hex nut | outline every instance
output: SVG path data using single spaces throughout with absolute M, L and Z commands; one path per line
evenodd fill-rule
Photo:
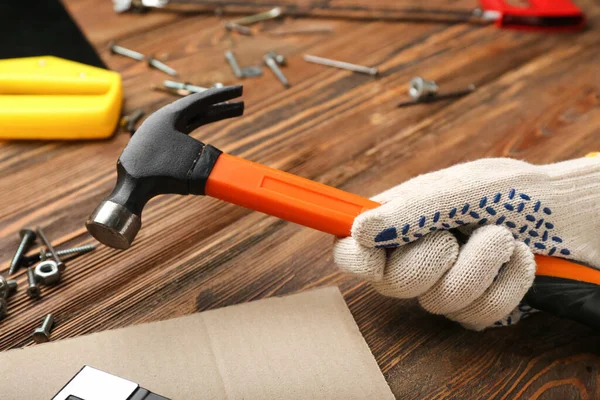
M 39 263 L 35 268 L 35 273 L 36 280 L 46 285 L 50 285 L 59 284 L 61 277 L 61 273 L 58 264 L 53 260 L 46 260 Z

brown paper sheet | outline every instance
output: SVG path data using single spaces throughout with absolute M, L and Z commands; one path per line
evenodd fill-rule
M 247 400 L 292 399 L 394 399 L 392 394 L 337 288 L 324 289 L 278 298 L 273 298 L 201 313 L 175 319 L 139 325 L 0 353 L 0 397 L 7 400 L 28 399 L 49 400 L 84 365 L 89 365 L 135 382 L 148 389 L 174 400 L 209 399 Z

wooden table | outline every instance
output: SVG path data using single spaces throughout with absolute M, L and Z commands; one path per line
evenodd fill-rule
M 67 0 L 66 5 L 107 64 L 123 76 L 126 113 L 142 106 L 149 113 L 175 98 L 149 89 L 168 76 L 133 60 L 108 54 L 107 43 L 111 40 L 144 53 L 155 53 L 181 72 L 182 79 L 201 85 L 238 83 L 222 56 L 226 49 L 234 49 L 242 65 L 259 64 L 265 51 L 276 50 L 290 57 L 285 72 L 293 86 L 286 91 L 267 69 L 261 78 L 244 80 L 245 117 L 204 127 L 192 135 L 233 154 L 369 197 L 416 175 L 482 157 L 515 157 L 535 163 L 547 163 L 581 156 L 600 147 L 600 13 L 598 0 L 577 1 L 589 16 L 590 30 L 575 35 L 545 35 L 463 24 L 427 24 L 321 20 L 284 20 L 265 24 L 264 29 L 322 24 L 334 27 L 335 34 L 276 37 L 261 33 L 252 38 L 227 34 L 215 16 L 182 16 L 155 12 L 142 15 L 115 15 L 109 1 Z M 68 264 L 63 282 L 55 288 L 43 288 L 43 299 L 35 302 L 26 297 L 24 272 L 17 276 L 22 291 L 10 302 L 10 316 L 0 323 L 0 350 L 30 345 L 29 336 L 46 312 L 54 313 L 58 324 L 52 339 L 60 339 L 330 285 L 338 285 L 396 397 L 403 399 L 434 398 L 497 398 L 590 399 L 600 397 L 600 342 L 597 334 L 580 325 L 539 314 L 513 327 L 473 333 L 439 316 L 428 315 L 414 302 L 383 298 L 366 284 L 337 270 L 331 256 L 332 237 L 209 198 L 162 196 L 151 201 L 143 215 L 144 225 L 134 247 L 124 253 L 103 247 Z M 85 218 L 114 186 L 116 160 L 130 136 L 120 132 L 110 140 L 97 142 L 6 142 L 0 144 L 0 258 L 6 268 L 17 245 L 19 228 L 42 225 L 58 247 L 93 241 L 82 226 Z M 407 83 L 415 74 L 436 80 L 444 91 L 462 88 L 473 82 L 480 89 L 463 99 L 399 109 L 394 105 L 406 97 Z M 378 65 L 382 73 L 379 79 L 302 62 L 303 52 L 369 65 Z M 473 6 L 473 1 L 453 1 L 452 6 Z

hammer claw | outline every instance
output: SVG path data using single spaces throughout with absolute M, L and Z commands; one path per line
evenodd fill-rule
M 184 132 L 182 133 L 189 133 L 201 126 L 207 124 L 218 121 L 243 115 L 244 109 L 244 102 L 226 102 L 212 105 L 202 113 L 192 118 L 188 123 Z
M 182 98 L 165 107 L 155 114 L 163 121 L 169 120 L 176 129 L 184 133 L 189 133 L 188 125 L 195 119 L 199 120 L 204 115 L 209 114 L 213 115 L 212 119 L 199 124 L 195 123 L 196 127 L 206 123 L 241 115 L 241 113 L 235 114 L 231 114 L 228 109 L 224 110 L 223 114 L 210 110 L 215 107 L 230 100 L 234 99 L 242 95 L 242 85 L 218 88 L 213 88 L 200 93 L 195 93 Z M 217 107 L 215 111 L 222 110 L 224 107 Z M 240 110 L 243 112 L 243 105 Z

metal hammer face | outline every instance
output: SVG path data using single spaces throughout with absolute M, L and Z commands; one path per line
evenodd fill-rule
M 190 194 L 203 195 L 208 177 L 221 151 L 187 135 L 200 126 L 213 122 L 243 115 L 244 102 L 227 102 L 242 95 L 242 85 L 211 89 L 185 97 L 160 109 L 150 116 L 139 128 L 122 153 L 117 163 L 117 182 L 115 188 L 105 201 L 100 204 L 87 220 L 86 226 L 90 234 L 105 245 L 120 249 L 126 249 L 130 246 L 141 226 L 141 214 L 144 206 L 152 197 L 162 194 Z

